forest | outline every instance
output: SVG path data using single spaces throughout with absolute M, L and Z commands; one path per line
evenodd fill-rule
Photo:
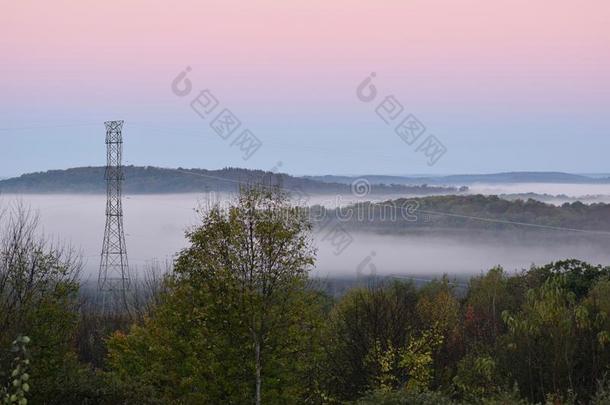
M 314 222 L 333 220 L 340 222 L 346 227 L 364 231 L 371 230 L 400 233 L 423 228 L 447 230 L 448 229 L 465 229 L 516 230 L 522 229 L 524 224 L 532 224 L 540 229 L 549 228 L 561 228 L 590 231 L 610 231 L 610 204 L 601 203 L 585 204 L 579 201 L 563 204 L 558 206 L 541 202 L 533 199 L 520 199 L 510 200 L 501 198 L 495 195 L 442 195 L 390 200 L 381 203 L 365 202 L 341 208 L 327 208 L 319 206 L 312 207 L 309 215 Z
M 381 277 L 362 278 L 342 294 L 329 294 L 325 281 L 310 277 L 316 257 L 309 214 L 290 204 L 286 195 L 275 188 L 244 189 L 229 207 L 214 206 L 200 212 L 200 224 L 187 232 L 188 244 L 165 269 L 152 266 L 132 282 L 126 294 L 110 294 L 87 290 L 81 283 L 82 263 L 78 253 L 65 244 L 41 236 L 35 213 L 20 205 L 5 207 L 0 220 L 0 404 L 15 404 L 483 404 L 610 404 L 610 386 L 606 376 L 610 366 L 610 267 L 569 259 L 514 272 L 497 267 L 471 277 L 464 290 L 446 275 L 423 285 Z M 570 225 L 571 215 L 594 215 L 607 207 L 547 207 L 520 201 L 521 216 L 538 215 L 546 222 Z M 487 213 L 505 214 L 514 203 L 472 196 Z M 420 205 L 428 209 L 443 209 L 461 200 L 440 197 Z
M 228 167 L 217 170 L 154 167 L 150 166 L 129 166 L 123 167 L 125 178 L 124 192 L 134 194 L 167 193 L 238 192 L 241 185 L 256 184 L 278 185 L 297 194 L 333 194 L 340 193 L 349 194 L 351 190 L 350 184 L 345 184 L 289 175 L 278 171 L 282 165 L 267 171 Z M 105 167 L 79 167 L 67 169 L 24 174 L 18 177 L 0 180 L 0 193 L 8 194 L 15 193 L 69 193 L 73 194 L 90 193 L 106 193 L 105 184 L 99 180 L 104 177 Z M 466 191 L 466 187 L 429 186 L 416 182 L 409 184 L 371 184 L 369 191 L 373 194 L 405 194 L 428 195 Z

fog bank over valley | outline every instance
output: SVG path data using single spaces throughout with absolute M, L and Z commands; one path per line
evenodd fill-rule
M 478 273 L 499 264 L 510 270 L 528 268 L 532 264 L 541 264 L 565 258 L 576 258 L 595 263 L 610 264 L 610 249 L 605 248 L 610 242 L 610 236 L 596 236 L 594 244 L 588 236 L 554 230 L 547 239 L 538 236 L 524 237 L 501 233 L 490 237 L 474 230 L 457 233 L 438 230 L 428 233 L 414 233 L 402 235 L 386 235 L 358 230 L 350 232 L 353 242 L 339 255 L 323 230 L 312 234 L 318 250 L 316 267 L 311 275 L 323 277 L 368 275 L 374 273 L 381 275 L 438 275 L 442 274 L 459 275 Z M 128 253 L 131 267 L 136 273 L 153 260 L 164 261 L 173 259 L 174 255 L 186 246 L 185 230 L 199 223 L 199 215 L 195 209 L 219 202 L 226 205 L 231 196 L 227 194 L 204 194 L 126 195 L 124 199 L 124 221 Z M 36 211 L 40 217 L 41 230 L 49 237 L 68 243 L 82 252 L 86 270 L 84 276 L 91 279 L 96 277 L 105 221 L 105 195 L 29 195 L 4 195 L 0 197 L 0 204 L 5 207 L 20 202 Z M 311 202 L 333 206 L 326 197 L 312 196 Z M 589 191 L 575 187 L 578 192 Z

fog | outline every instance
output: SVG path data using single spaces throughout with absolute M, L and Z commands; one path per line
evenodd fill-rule
M 603 196 L 610 197 L 610 184 L 569 184 L 547 183 L 519 183 L 497 184 L 476 183 L 468 186 L 471 193 L 476 194 L 496 195 L 501 194 L 530 193 L 557 195 L 564 195 L 569 197 L 598 196 Z
M 367 233 L 351 233 L 352 243 L 338 255 L 334 245 L 323 238 L 325 232 L 313 233 L 318 252 L 318 259 L 313 274 L 321 277 L 336 276 L 355 276 L 359 273 L 368 274 L 436 275 L 443 274 L 458 275 L 478 273 L 499 264 L 510 270 L 527 268 L 532 264 L 543 264 L 564 258 L 577 258 L 595 263 L 610 264 L 610 249 L 604 248 L 609 240 L 596 243 L 570 235 L 570 239 L 565 241 L 543 242 L 534 238 L 530 239 L 467 238 L 443 235 L 440 231 L 435 236 L 392 236 Z M 186 246 L 184 231 L 197 224 L 199 216 L 194 209 L 199 206 L 206 206 L 215 201 L 228 201 L 229 195 L 180 194 L 176 195 L 131 195 L 124 198 L 124 220 L 127 247 L 131 266 L 136 273 L 144 267 L 147 262 L 171 260 L 177 252 Z M 0 198 L 0 205 L 6 206 L 18 200 L 38 212 L 42 231 L 49 237 L 68 243 L 82 252 L 85 265 L 84 277 L 94 277 L 97 271 L 105 221 L 105 195 L 5 195 Z M 579 187 L 574 187 L 579 193 L 584 191 Z
M 442 236 L 442 231 L 438 231 L 438 236 L 405 235 L 401 236 L 381 235 L 366 233 L 352 233 L 353 243 L 342 253 L 336 256 L 331 244 L 318 241 L 318 266 L 314 273 L 321 277 L 341 275 L 345 276 L 370 275 L 374 273 L 378 275 L 438 275 L 442 274 L 455 275 L 478 274 L 500 264 L 508 271 L 516 271 L 528 268 L 533 264 L 542 265 L 554 261 L 573 258 L 584 260 L 596 264 L 610 264 L 610 249 L 603 247 L 605 241 L 610 247 L 610 237 L 602 236 L 608 240 L 593 244 L 590 239 L 566 233 L 559 241 L 543 241 L 533 234 L 529 237 L 516 238 L 507 236 L 468 238 Z
M 184 233 L 187 228 L 196 224 L 198 216 L 194 209 L 201 204 L 205 204 L 200 195 L 183 194 L 179 195 L 149 195 L 125 196 L 123 200 L 124 222 L 128 255 L 131 267 L 136 271 L 152 260 L 171 260 L 175 253 L 186 246 Z M 47 237 L 61 240 L 82 252 L 85 266 L 85 277 L 94 275 L 98 268 L 105 224 L 105 213 L 106 195 L 3 195 L 0 203 L 5 206 L 18 201 L 35 210 L 40 218 L 41 229 Z

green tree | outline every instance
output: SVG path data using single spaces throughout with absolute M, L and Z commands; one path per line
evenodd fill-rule
M 77 303 L 78 283 L 77 279 L 81 266 L 78 256 L 70 249 L 53 243 L 39 235 L 37 216 L 22 205 L 16 204 L 12 208 L 0 222 L 0 379 L 11 378 L 2 374 L 2 370 L 10 370 L 11 357 L 4 354 L 11 345 L 14 337 L 23 334 L 32 339 L 32 343 L 28 349 L 32 363 L 30 374 L 34 383 L 30 395 L 33 403 L 50 403 L 59 402 L 57 393 L 62 389 L 61 383 L 67 364 L 74 364 L 76 360 L 72 347 L 72 341 L 78 322 Z
M 28 336 L 20 336 L 12 343 L 11 352 L 14 356 L 13 361 L 13 367 L 11 371 L 7 386 L 0 386 L 0 403 L 4 405 L 14 404 L 19 405 L 27 405 L 27 395 L 30 390 L 30 378 L 28 372 L 30 364 L 28 352 L 26 347 L 30 340 Z
M 501 267 L 495 267 L 483 275 L 471 278 L 468 290 L 464 304 L 465 308 L 464 331 L 469 348 L 475 349 L 482 346 L 488 348 L 495 347 L 499 336 L 506 332 L 506 326 L 502 320 L 502 312 L 506 310 L 514 311 L 519 309 L 524 296 L 525 290 L 521 281 L 522 277 L 508 277 Z
M 504 348 L 498 351 L 498 360 L 504 375 L 518 382 L 520 389 L 532 400 L 542 400 L 549 394 L 557 398 L 567 398 L 574 395 L 581 400 L 588 400 L 595 390 L 597 381 L 603 378 L 608 366 L 609 357 L 610 329 L 607 321 L 608 299 L 607 268 L 573 260 L 567 260 L 532 269 L 518 278 L 531 287 L 526 294 L 520 309 L 505 311 L 503 317 L 508 329 L 507 334 L 499 339 Z
M 546 392 L 560 395 L 575 391 L 574 368 L 577 355 L 577 335 L 580 329 L 586 328 L 586 309 L 577 303 L 574 293 L 566 289 L 566 280 L 564 275 L 550 278 L 540 287 L 529 291 L 520 313 L 515 314 L 505 311 L 503 317 L 509 329 L 508 347 L 513 353 L 508 367 L 514 371 L 520 387 L 529 391 L 532 399 L 543 399 Z M 528 370 L 525 375 L 518 370 Z
M 162 398 L 175 401 L 225 403 L 271 403 L 298 402 L 317 395 L 315 373 L 318 367 L 325 300 L 322 295 L 308 287 L 307 274 L 315 259 L 309 236 L 310 225 L 299 210 L 289 205 L 285 195 L 276 190 L 248 189 L 241 192 L 235 204 L 226 209 L 217 206 L 203 213 L 203 224 L 189 233 L 190 247 L 182 251 L 176 261 L 174 273 L 167 279 L 167 290 L 159 307 L 143 326 L 133 327 L 129 334 L 115 334 L 109 343 L 111 368 L 123 379 L 137 379 L 139 384 L 152 385 Z
M 394 281 L 389 283 L 373 283 L 366 287 L 352 289 L 336 304 L 331 313 L 326 341 L 327 357 L 325 371 L 325 389 L 329 396 L 339 401 L 354 400 L 366 392 L 385 384 L 389 388 L 396 388 L 404 386 L 407 376 L 400 364 L 401 359 L 399 352 L 402 348 L 406 348 L 411 338 L 417 335 L 416 327 L 417 323 L 416 317 L 417 293 L 412 283 Z
M 559 275 L 564 275 L 564 280 L 565 288 L 575 294 L 575 298 L 579 300 L 586 296 L 595 283 L 600 279 L 610 277 L 610 267 L 606 267 L 599 265 L 594 265 L 574 259 L 571 259 L 550 263 L 544 266 L 538 267 L 533 267 L 527 274 L 531 287 L 539 286 L 550 278 Z
M 427 334 L 432 330 L 431 336 L 435 337 L 434 341 L 439 341 L 438 345 L 433 345 L 432 357 L 433 361 L 432 374 L 433 378 L 432 382 L 433 388 L 446 387 L 451 385 L 456 366 L 463 352 L 462 335 L 462 329 L 460 323 L 460 303 L 455 294 L 453 285 L 446 276 L 439 280 L 434 280 L 421 289 L 417 306 L 417 313 L 419 321 L 419 333 Z

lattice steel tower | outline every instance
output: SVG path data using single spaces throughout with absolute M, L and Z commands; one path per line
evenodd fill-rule
M 107 162 L 105 177 L 107 185 L 106 222 L 98 280 L 99 291 L 119 293 L 123 300 L 125 300 L 125 291 L 129 289 L 130 282 L 129 269 L 123 224 L 122 195 L 122 185 L 124 178 L 122 163 L 122 132 L 123 121 L 108 121 L 104 123 L 106 128 Z

